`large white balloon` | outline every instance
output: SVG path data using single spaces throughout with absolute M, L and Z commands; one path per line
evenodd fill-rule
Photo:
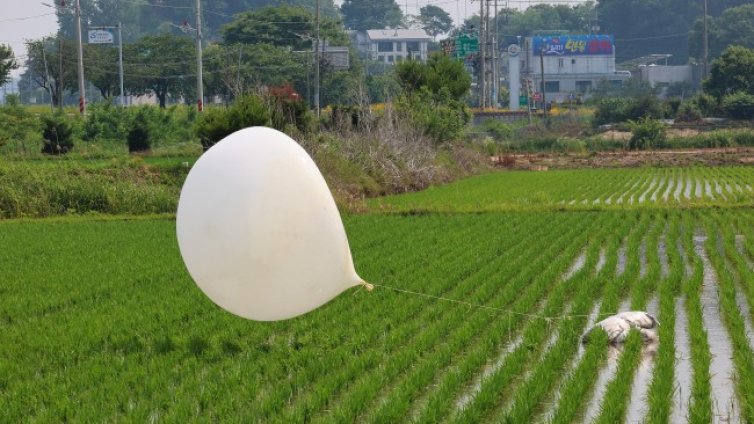
M 201 156 L 189 173 L 182 189 L 177 212 L 177 234 L 180 251 L 190 274 L 202 291 L 219 306 L 230 312 L 251 320 L 268 321 L 286 319 L 306 313 L 324 304 L 348 288 L 365 283 L 356 273 L 344 228 L 334 200 L 318 168 L 303 148 L 285 134 L 270 128 L 252 127 L 233 133 L 218 143 Z

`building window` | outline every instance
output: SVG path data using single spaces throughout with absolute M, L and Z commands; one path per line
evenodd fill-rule
M 393 55 L 389 55 L 387 56 L 387 60 L 389 63 L 393 63 L 394 61 L 394 57 Z
M 564 60 L 563 58 L 559 58 L 558 61 L 558 67 L 562 69 L 564 66 Z
M 592 86 L 592 81 L 576 81 L 576 90 L 580 93 L 585 93 L 591 90 Z
M 403 58 L 403 56 L 397 55 L 395 59 L 396 59 L 396 62 L 402 62 Z
M 414 52 L 418 52 L 422 49 L 421 48 L 420 42 L 416 41 L 407 41 L 406 43 L 406 47 L 408 51 Z
M 391 42 L 378 42 L 378 52 L 392 52 L 393 50 L 393 43 Z
M 401 42 L 396 42 L 395 45 L 395 51 L 399 52 L 403 51 L 402 46 L 403 48 L 403 43 Z
M 559 92 L 560 90 L 559 85 L 559 81 L 545 81 L 545 92 L 548 93 L 552 93 Z
M 385 56 L 383 55 L 379 55 L 377 59 L 378 59 L 379 62 L 385 62 Z
M 576 64 L 576 59 L 571 59 L 571 64 L 574 65 Z

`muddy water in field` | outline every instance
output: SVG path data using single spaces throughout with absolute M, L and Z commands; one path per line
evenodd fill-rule
M 638 203 L 644 203 L 646 199 L 646 198 L 652 190 L 657 184 L 657 178 L 655 177 L 650 184 L 643 193 L 639 196 L 638 201 Z
M 626 423 L 637 423 L 641 422 L 647 411 L 648 403 L 646 399 L 655 363 L 655 356 L 659 345 L 659 341 L 656 337 L 653 341 L 645 344 L 642 348 L 642 359 L 634 377 L 630 400 L 628 406 Z M 659 306 L 658 296 L 654 296 L 647 305 L 646 311 L 655 316 L 658 316 Z
M 742 287 L 739 286 L 736 295 L 736 301 L 745 323 L 747 338 L 750 346 L 754 349 L 754 316 L 751 312 L 750 306 L 746 298 Z M 750 269 L 754 269 L 754 264 L 745 251 L 745 236 L 741 235 L 735 235 L 735 243 L 737 251 L 744 259 L 747 265 Z
M 625 244 L 620 247 L 618 252 L 618 256 L 616 270 L 616 276 L 621 276 L 625 272 L 627 260 L 627 248 Z
M 681 194 L 683 193 L 684 186 L 682 177 L 679 177 L 676 182 L 676 188 L 673 196 L 674 196 L 675 200 L 680 202 L 681 198 Z
M 585 413 L 582 422 L 588 423 L 591 422 L 599 415 L 601 403 L 607 389 L 608 384 L 615 374 L 617 370 L 618 362 L 622 348 L 610 345 L 608 352 L 608 358 L 607 365 L 599 371 L 595 385 Z
M 715 180 L 714 182 L 715 186 L 715 190 L 718 196 L 724 201 L 728 200 L 727 199 L 727 198 L 723 191 L 723 187 Z
M 754 324 L 752 321 L 752 317 L 748 302 L 742 290 L 737 290 L 736 295 L 736 302 L 739 309 L 742 315 L 743 316 L 746 334 L 750 346 L 754 351 Z
M 605 248 L 601 249 L 596 267 L 595 273 L 598 274 L 601 272 L 604 267 L 606 263 L 606 253 Z
M 675 184 L 675 180 L 673 177 L 669 177 L 668 182 L 668 184 L 665 191 L 662 196 L 662 200 L 666 202 L 667 201 L 668 201 L 670 195 L 673 191 L 674 186 Z
M 633 190 L 640 182 L 640 180 L 637 180 L 637 181 L 622 193 L 615 202 L 617 204 L 622 204 L 627 194 Z
M 703 194 L 703 185 L 701 180 L 697 178 L 695 180 L 695 188 L 694 197 L 698 198 L 702 198 Z
M 482 373 L 476 377 L 472 384 L 465 389 L 459 398 L 455 401 L 456 411 L 460 411 L 468 405 L 480 391 L 484 381 L 502 367 L 508 355 L 522 344 L 522 337 L 519 335 L 505 346 L 494 360 L 487 363 Z
M 684 197 L 688 200 L 692 199 L 691 198 L 692 186 L 692 181 L 690 177 L 687 177 L 685 182 Z
M 582 251 L 576 259 L 569 269 L 563 276 L 563 280 L 567 280 L 571 279 L 574 275 L 584 268 L 586 261 L 586 251 Z
M 608 384 L 617 371 L 618 361 L 623 349 L 619 346 L 609 345 L 607 365 L 602 368 L 599 372 L 593 390 L 591 397 L 588 404 L 582 421 L 587 423 L 593 421 L 599 415 L 601 403 L 607 389 Z M 620 304 L 618 311 L 629 311 L 630 304 L 630 300 L 626 299 Z
M 745 245 L 745 235 L 735 235 L 735 244 L 739 254 L 743 257 L 750 269 L 754 270 L 754 262 L 749 256 L 746 252 Z
M 692 383 L 692 373 L 690 340 L 688 328 L 688 321 L 686 313 L 684 298 L 677 298 L 675 304 L 675 312 L 676 316 L 674 332 L 675 332 L 675 369 L 674 367 L 675 390 L 671 412 L 670 422 L 674 424 L 681 424 L 687 421 L 686 416 L 689 406 L 689 402 Z
M 676 246 L 681 258 L 684 268 L 684 274 L 687 278 L 691 276 L 693 272 L 693 268 L 691 264 L 684 248 L 683 249 L 682 240 L 678 239 Z
M 663 235 L 659 241 L 658 246 L 658 253 L 661 271 L 661 278 L 666 278 L 669 274 L 669 265 L 668 261 L 667 248 L 665 240 L 665 235 Z
M 734 389 L 734 369 L 732 361 L 733 353 L 731 342 L 723 323 L 719 308 L 720 308 L 719 295 L 717 288 L 717 276 L 704 247 L 706 236 L 694 236 L 695 251 L 701 260 L 703 267 L 703 275 L 702 310 L 704 326 L 708 334 L 708 340 L 712 357 L 710 369 L 711 375 L 711 384 L 713 400 L 713 414 L 716 422 L 725 423 L 730 422 L 734 423 L 739 422 L 739 408 Z
M 646 276 L 647 272 L 647 251 L 646 238 L 640 243 L 639 256 L 640 266 L 639 277 L 642 278 Z
M 550 400 L 545 403 L 543 413 L 534 422 L 549 422 L 554 418 L 561 395 L 564 388 L 563 386 L 568 380 L 575 369 L 579 364 L 585 352 L 585 348 L 584 344 L 579 342 L 579 347 L 576 355 L 570 363 L 560 385 Z M 585 332 L 595 324 L 598 319 L 601 301 L 598 301 L 591 310 L 585 326 Z

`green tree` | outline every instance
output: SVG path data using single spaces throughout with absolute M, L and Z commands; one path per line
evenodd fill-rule
M 9 76 L 11 71 L 18 68 L 18 65 L 14 58 L 12 50 L 9 45 L 0 44 L 0 86 L 3 85 L 9 81 Z
M 144 94 L 150 91 L 156 95 L 162 108 L 166 106 L 168 94 L 177 99 L 181 97 L 189 101 L 195 94 L 196 53 L 193 41 L 187 37 L 163 35 L 145 37 L 133 44 L 128 45 L 128 55 L 131 61 L 126 67 L 126 81 L 129 93 L 138 94 Z
M 340 9 L 343 16 L 346 27 L 355 30 L 363 31 L 373 29 L 395 28 L 401 25 L 403 20 L 403 15 L 401 10 L 395 0 L 344 0 Z
M 754 49 L 738 46 L 730 46 L 723 51 L 719 58 L 713 61 L 711 65 L 709 76 L 704 82 L 703 87 L 706 92 L 720 99 L 727 94 L 742 92 L 750 94 L 754 94 L 754 62 Z
M 61 46 L 59 37 L 46 37 L 41 39 L 26 41 L 27 55 L 25 64 L 27 69 L 26 79 L 30 77 L 35 84 L 43 88 L 50 93 L 54 105 L 60 105 L 61 97 L 66 90 L 72 93 L 77 91 L 76 61 L 74 52 L 76 48 L 72 41 L 63 38 L 62 51 L 63 74 L 61 79 L 60 65 L 61 61 Z
M 86 70 L 85 76 L 87 80 L 99 90 L 102 97 L 108 99 L 120 94 L 118 54 L 118 48 L 106 45 L 88 44 L 84 46 L 84 66 Z M 124 56 L 124 62 L 128 62 L 129 58 Z
M 84 27 L 108 25 L 123 23 L 124 41 L 133 42 L 147 35 L 160 35 L 168 33 L 175 35 L 182 35 L 180 27 L 185 21 L 190 27 L 195 27 L 194 2 L 185 0 L 80 0 Z M 251 10 L 257 10 L 270 6 L 287 6 L 303 8 L 313 12 L 316 0 L 203 0 L 203 32 L 206 39 L 212 41 L 220 38 L 220 28 L 234 15 Z M 57 12 L 62 34 L 72 40 L 74 32 L 74 17 L 72 11 L 73 0 L 66 0 L 67 8 L 58 8 Z M 321 15 L 335 20 L 338 16 L 337 9 L 331 0 L 320 0 Z M 61 0 L 54 0 L 59 5 Z
M 453 22 L 449 14 L 443 9 L 434 5 L 428 5 L 420 8 L 420 13 L 419 20 L 422 27 L 426 32 L 434 38 L 438 35 L 446 33 L 451 30 L 453 26 Z
M 396 67 L 395 71 L 400 84 L 409 95 L 425 87 L 433 94 L 439 95 L 441 91 L 445 91 L 455 100 L 459 100 L 468 93 L 471 85 L 471 77 L 465 69 L 462 62 L 441 54 L 432 54 L 425 65 L 415 60 L 410 60 L 399 63 Z
M 595 21 L 595 3 L 588 1 L 582 4 L 574 6 L 540 4 L 532 6 L 521 12 L 514 9 L 506 9 L 499 13 L 498 24 L 500 33 L 528 36 L 540 30 L 553 30 L 566 31 L 574 33 L 582 33 L 589 32 L 591 26 Z
M 314 17 L 311 12 L 299 7 L 281 6 L 277 7 L 268 7 L 255 11 L 251 11 L 238 14 L 232 22 L 222 27 L 221 31 L 224 44 L 234 44 L 238 43 L 251 44 L 263 43 L 278 46 L 285 46 L 297 50 L 311 50 L 313 37 L 315 36 Z M 320 24 L 320 37 L 327 40 L 331 45 L 344 45 L 348 42 L 348 38 L 338 22 L 330 18 L 323 18 Z
M 617 61 L 619 62 L 654 53 L 663 53 L 672 54 L 670 61 L 674 63 L 685 64 L 688 58 L 688 32 L 694 21 L 701 15 L 702 9 L 700 1 L 679 0 L 599 0 L 597 7 L 601 31 L 615 36 L 618 41 L 617 53 Z
M 754 49 L 754 4 L 748 4 L 724 10 L 720 17 L 712 17 L 708 19 L 709 47 L 709 58 L 718 58 L 724 49 L 731 45 L 737 45 Z M 695 23 L 689 39 L 691 55 L 701 61 L 703 54 L 703 23 L 700 18 Z
M 408 116 L 412 124 L 423 131 L 423 133 L 438 143 L 459 137 L 463 129 L 469 121 L 470 117 L 465 105 L 461 100 L 470 90 L 471 78 L 464 68 L 462 62 L 439 53 L 431 56 L 425 65 L 415 60 L 405 61 L 397 65 L 395 70 L 399 84 L 403 87 L 404 93 L 398 101 L 398 108 L 399 112 Z
M 290 49 L 269 44 L 237 44 L 235 45 L 212 45 L 206 51 L 205 61 L 207 71 L 205 81 L 209 92 L 235 98 L 258 87 L 265 86 L 282 86 L 290 83 L 300 92 L 306 92 L 307 73 L 311 69 L 308 65 L 311 52 L 293 53 Z

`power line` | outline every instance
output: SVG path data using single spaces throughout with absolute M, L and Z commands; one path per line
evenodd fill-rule
M 658 39 L 670 38 L 674 38 L 684 36 L 688 36 L 691 34 L 688 32 L 683 32 L 681 33 L 670 34 L 664 35 L 651 36 L 643 37 L 630 38 L 620 39 L 615 39 L 615 41 L 642 41 Z
M 43 14 L 24 17 L 0 19 L 0 22 L 22 21 L 48 16 L 55 15 L 54 11 L 53 13 L 49 13 Z

